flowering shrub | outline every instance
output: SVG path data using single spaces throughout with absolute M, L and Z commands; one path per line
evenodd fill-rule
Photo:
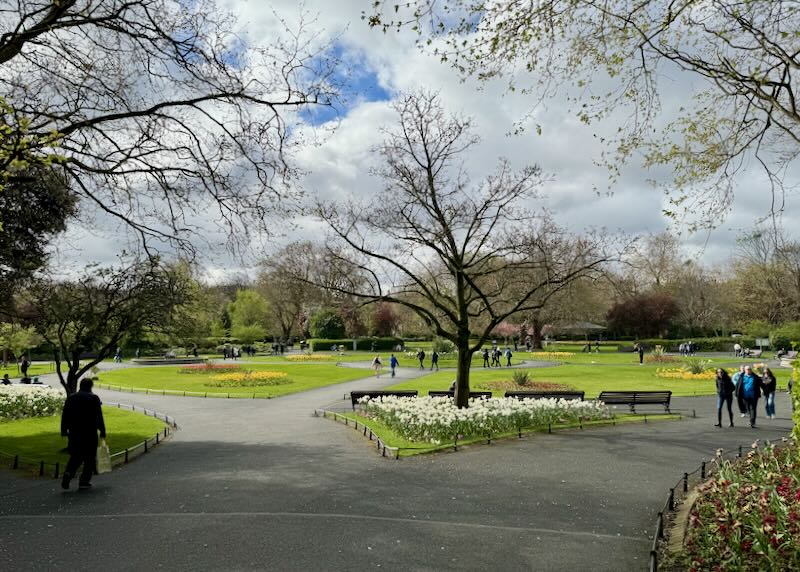
M 407 397 L 381 396 L 376 398 L 364 397 L 360 401 L 367 415 L 381 421 L 402 437 L 415 441 L 426 441 L 436 444 L 452 440 L 456 436 L 466 437 L 513 432 L 523 428 L 542 426 L 553 423 L 610 418 L 610 411 L 601 402 L 554 399 L 520 400 L 511 398 L 470 399 L 468 408 L 457 409 L 451 397 Z
M 572 352 L 562 352 L 554 351 L 552 352 L 530 352 L 529 356 L 533 359 L 554 360 L 566 359 L 576 355 Z
M 205 363 L 207 364 L 189 365 L 185 366 L 178 369 L 178 373 L 183 374 L 203 374 L 216 373 L 214 374 L 234 372 L 241 370 L 241 366 L 232 364 L 217 364 Z
M 285 356 L 285 360 L 296 362 L 309 362 L 326 361 L 330 361 L 338 358 L 335 356 L 328 354 L 294 354 Z
M 715 379 L 716 374 L 714 369 L 705 370 L 703 373 L 691 373 L 683 368 L 658 368 L 656 371 L 656 377 L 675 379 L 694 380 L 711 380 Z
M 743 462 L 733 463 L 718 459 L 719 470 L 717 476 L 700 487 L 700 494 L 690 513 L 684 551 L 677 558 L 685 569 L 720 570 L 797 570 L 800 562 L 800 452 L 795 444 L 781 449 L 768 446 L 761 450 L 752 449 Z
M 60 391 L 47 387 L 36 387 L 13 385 L 9 386 L 0 386 L 0 419 L 19 419 L 31 417 L 42 417 L 60 414 L 64 404 L 64 394 Z
M 244 371 L 242 372 L 221 374 L 212 376 L 209 383 L 204 384 L 213 387 L 246 387 L 283 385 L 292 382 L 287 373 L 281 372 L 259 371 Z

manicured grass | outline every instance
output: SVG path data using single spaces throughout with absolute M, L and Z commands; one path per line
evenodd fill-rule
M 671 390 L 674 396 L 708 395 L 716 393 L 714 380 L 688 380 L 659 378 L 655 376 L 657 365 L 632 366 L 628 365 L 582 365 L 574 364 L 554 367 L 528 369 L 527 371 L 532 381 L 560 383 L 580 391 L 584 391 L 587 399 L 595 398 L 602 390 Z M 407 382 L 394 385 L 389 389 L 415 389 L 425 396 L 429 390 L 447 390 L 456 375 L 454 371 L 435 373 Z M 473 367 L 470 377 L 470 387 L 474 390 L 489 390 L 484 384 L 493 381 L 511 381 L 513 370 L 507 368 L 477 369 Z M 791 371 L 783 369 L 772 370 L 778 379 L 779 387 L 784 388 Z M 502 396 L 505 390 L 493 390 L 493 395 Z
M 444 443 L 436 445 L 425 442 L 410 441 L 402 437 L 384 424 L 377 420 L 371 419 L 356 412 L 346 412 L 339 415 L 369 427 L 375 435 L 381 439 L 386 446 L 399 449 L 399 457 L 405 457 L 445 450 L 454 449 L 454 442 Z M 616 416 L 614 420 L 583 421 L 583 427 L 604 426 L 612 424 L 644 422 L 646 416 L 649 422 L 656 420 L 675 420 L 680 419 L 680 415 L 641 415 L 624 414 Z M 458 441 L 458 446 L 486 443 L 488 438 L 481 436 L 477 436 Z M 581 424 L 575 423 L 564 423 L 551 426 L 553 431 L 578 428 Z M 510 432 L 499 435 L 492 435 L 492 441 L 519 437 L 518 432 Z M 522 429 L 522 434 L 543 433 L 548 432 L 548 427 Z
M 40 363 L 34 363 L 29 366 L 28 371 L 28 377 L 32 377 L 55 372 L 54 366 L 52 362 L 42 362 Z M 17 380 L 22 377 L 21 373 L 17 365 L 13 363 L 4 368 L 0 367 L 0 379 L 7 373 L 12 380 Z
M 69 456 L 66 451 L 67 439 L 60 435 L 61 415 L 32 418 L 0 422 L 0 452 L 11 456 L 18 455 L 23 459 L 34 461 L 44 461 L 51 464 L 56 462 L 65 463 Z M 103 410 L 107 433 L 107 442 L 112 454 L 134 446 L 162 431 L 165 425 L 163 421 L 143 414 L 105 406 Z
M 372 370 L 338 367 L 334 364 L 290 364 L 286 363 L 264 364 L 239 362 L 243 368 L 255 371 L 273 371 L 286 373 L 291 379 L 290 383 L 281 385 L 248 387 L 217 387 L 209 385 L 211 374 L 182 374 L 177 372 L 182 366 L 152 366 L 117 370 L 99 373 L 99 384 L 158 391 L 189 392 L 221 396 L 258 397 L 274 397 L 367 377 L 372 375 Z

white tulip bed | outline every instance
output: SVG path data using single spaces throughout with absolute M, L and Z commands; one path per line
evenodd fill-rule
M 65 399 L 63 392 L 49 387 L 34 387 L 18 385 L 0 385 L 0 419 L 21 419 L 31 417 L 44 417 L 58 414 L 62 411 Z
M 383 423 L 399 435 L 408 440 L 438 444 L 468 437 L 497 435 L 562 423 L 607 419 L 612 416 L 607 406 L 600 402 L 557 399 L 539 399 L 521 400 L 513 398 L 470 399 L 468 408 L 458 409 L 450 397 L 407 397 L 382 396 L 374 398 L 366 397 L 359 401 L 366 415 Z

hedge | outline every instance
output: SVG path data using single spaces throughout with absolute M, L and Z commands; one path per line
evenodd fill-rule
M 405 344 L 402 338 L 391 337 L 387 338 L 368 337 L 356 338 L 356 345 L 358 350 L 370 351 L 374 346 L 374 351 L 390 351 L 395 349 L 399 345 L 404 346 Z M 312 351 L 329 351 L 333 345 L 342 346 L 347 350 L 353 350 L 353 339 L 337 339 L 315 338 L 308 340 Z

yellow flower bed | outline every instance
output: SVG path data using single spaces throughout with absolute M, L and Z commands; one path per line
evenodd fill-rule
M 282 372 L 260 371 L 246 371 L 242 372 L 229 373 L 211 376 L 210 381 L 207 385 L 217 387 L 241 387 L 264 386 L 280 385 L 292 382 L 287 373 Z
M 691 373 L 682 368 L 659 368 L 655 371 L 657 377 L 673 379 L 696 380 L 713 380 L 716 376 L 716 369 L 711 369 L 707 370 L 702 373 L 696 374 Z
M 530 357 L 534 359 L 549 359 L 556 360 L 569 358 L 574 356 L 575 354 L 571 352 L 530 352 Z
M 327 361 L 331 361 L 337 357 L 329 354 L 295 354 L 285 356 L 285 359 L 289 361 L 300 362 L 308 362 Z

